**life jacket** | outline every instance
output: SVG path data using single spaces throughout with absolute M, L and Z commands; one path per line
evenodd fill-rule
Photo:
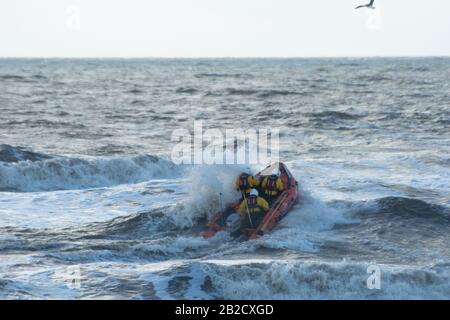
M 272 175 L 268 177 L 266 181 L 266 185 L 265 188 L 270 191 L 272 191 L 276 190 L 277 180 L 278 180 L 278 176 L 274 175 Z
M 261 210 L 261 209 L 258 205 L 257 200 L 257 196 L 256 196 L 252 195 L 254 196 L 249 196 L 247 199 L 247 206 L 249 210 L 249 212 L 253 213 L 262 211 Z
M 239 176 L 239 189 L 243 191 L 244 190 L 246 190 L 250 188 L 248 181 L 249 175 L 244 173 Z

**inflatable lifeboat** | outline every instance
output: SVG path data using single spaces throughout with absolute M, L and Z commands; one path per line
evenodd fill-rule
M 285 189 L 279 194 L 277 198 L 270 202 L 270 209 L 264 215 L 258 224 L 249 228 L 241 226 L 241 222 L 236 213 L 241 201 L 238 201 L 215 213 L 207 225 L 207 230 L 200 234 L 205 238 L 209 238 L 214 236 L 217 232 L 222 231 L 229 232 L 233 238 L 242 237 L 249 240 L 258 238 L 274 228 L 281 219 L 287 215 L 292 208 L 299 200 L 298 183 L 288 169 L 283 163 L 275 163 L 270 165 L 256 175 L 255 178 L 262 180 L 264 177 L 269 176 L 274 172 L 275 168 L 279 168 L 280 172 L 280 177 L 284 183 Z

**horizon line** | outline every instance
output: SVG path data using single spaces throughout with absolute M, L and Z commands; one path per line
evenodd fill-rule
M 270 59 L 370 59 L 385 58 L 389 59 L 414 58 L 450 58 L 450 55 L 366 55 L 368 56 L 360 55 L 339 55 L 333 56 L 328 56 L 166 56 L 168 57 L 160 56 L 0 56 L 0 59 L 53 59 L 74 59 L 72 60 L 81 59 L 79 60 L 86 59 L 115 59 L 119 60 L 136 59 L 168 59 L 178 60 L 212 59 L 210 60 L 217 59 Z

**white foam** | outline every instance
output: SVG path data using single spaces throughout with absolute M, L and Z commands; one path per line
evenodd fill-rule
M 373 200 L 380 198 L 392 196 L 411 196 L 410 193 L 421 194 L 424 198 L 428 194 L 433 195 L 434 202 L 439 201 L 439 196 L 444 202 L 446 197 L 450 192 L 450 169 L 430 163 L 426 163 L 420 159 L 420 155 L 399 153 L 370 154 L 370 158 L 356 157 L 343 160 L 328 158 L 318 159 L 314 158 L 310 159 L 306 158 L 293 161 L 288 164 L 294 175 L 300 179 L 301 185 L 305 187 L 316 197 L 326 201 L 342 200 L 351 202 Z
M 209 246 L 210 244 L 208 241 L 200 237 L 191 237 L 179 236 L 175 238 L 167 238 L 150 242 L 146 242 L 139 244 L 130 246 L 130 250 L 134 253 L 162 253 L 167 254 L 174 255 L 186 252 L 188 250 L 193 251 L 201 249 Z
M 224 207 L 228 204 L 235 202 L 240 196 L 238 192 L 234 189 L 234 182 L 237 176 L 243 171 L 248 171 L 248 168 L 234 165 L 200 165 L 192 167 L 186 187 L 187 194 L 185 199 L 174 208 L 171 217 L 173 221 L 177 226 L 184 227 L 192 227 L 198 218 L 211 218 L 214 213 L 220 208 L 220 194 L 222 194 L 222 203 Z
M 181 189 L 180 183 L 170 180 L 151 180 L 144 183 L 116 186 L 109 188 L 100 188 L 96 189 L 27 193 L 0 193 L 0 226 L 10 226 L 26 228 L 47 228 L 74 227 L 94 222 L 107 221 L 119 216 L 126 216 L 143 211 L 149 211 L 170 205 L 180 197 Z
M 162 177 L 175 177 L 179 175 L 181 169 L 171 162 L 154 157 L 142 155 L 142 156 L 119 158 L 121 157 L 107 158 L 87 158 L 83 159 L 71 158 L 56 158 L 34 162 L 30 161 L 23 161 L 15 163 L 8 163 L 0 162 L 0 190 L 11 191 L 20 191 L 24 192 L 78 189 L 113 186 L 113 185 L 142 182 L 153 178 Z
M 239 264 L 205 264 L 202 269 L 211 279 L 213 285 L 217 291 L 217 295 L 226 299 L 448 299 L 450 295 L 450 274 L 449 269 L 443 270 L 433 266 L 420 268 L 412 266 L 380 265 L 381 273 L 381 290 L 370 290 L 367 286 L 367 280 L 369 276 L 367 272 L 368 263 L 353 263 L 341 262 L 337 263 L 290 261 L 258 261 L 259 265 Z

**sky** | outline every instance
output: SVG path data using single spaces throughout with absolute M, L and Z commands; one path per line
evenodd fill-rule
M 0 57 L 295 57 L 388 56 L 450 56 L 450 0 L 375 0 L 376 10 L 365 9 L 355 10 L 356 5 L 363 4 L 369 0 L 0 0 Z

